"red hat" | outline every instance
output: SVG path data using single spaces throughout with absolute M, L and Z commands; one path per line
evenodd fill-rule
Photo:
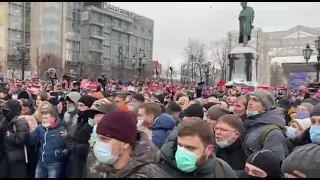
M 137 132 L 138 134 L 136 123 L 137 125 L 137 122 L 135 116 L 131 112 L 127 112 L 122 110 L 116 110 L 108 114 L 106 114 L 98 124 L 97 127 L 97 131 L 96 129 L 97 134 L 112 138 L 117 140 L 123 142 L 131 144 L 135 144 L 137 140 Z

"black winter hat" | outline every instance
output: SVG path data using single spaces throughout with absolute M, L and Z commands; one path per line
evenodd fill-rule
M 90 108 L 92 105 L 97 99 L 91 96 L 87 95 L 84 95 L 77 101 L 83 103 L 84 105 Z
M 320 164 L 320 146 L 316 144 L 308 144 L 303 146 L 299 147 L 290 154 L 288 156 L 283 162 L 281 168 L 282 173 L 286 173 L 293 174 L 293 171 L 296 170 L 304 174 L 309 178 L 320 178 L 320 170 L 319 172 Z
M 260 150 L 262 151 L 257 151 L 250 155 L 248 159 L 247 158 L 247 163 L 248 163 L 257 167 L 258 168 L 259 168 L 267 173 L 267 178 L 280 178 L 281 172 L 281 167 L 279 159 L 278 159 L 272 151 L 268 150 Z
M 188 107 L 188 108 L 184 110 L 184 116 L 189 117 L 198 117 L 202 119 L 203 119 L 204 114 L 203 107 L 201 105 L 197 104 L 192 104 L 192 105 Z

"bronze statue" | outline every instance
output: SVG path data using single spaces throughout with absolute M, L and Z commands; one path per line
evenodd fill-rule
M 242 43 L 246 46 L 247 42 L 251 40 L 251 32 L 254 27 L 252 23 L 253 23 L 254 17 L 254 11 L 252 7 L 247 6 L 247 2 L 241 2 L 242 10 L 239 15 L 239 19 L 238 17 L 239 23 L 239 44 Z

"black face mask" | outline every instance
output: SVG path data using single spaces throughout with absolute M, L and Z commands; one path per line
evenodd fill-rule
M 11 116 L 11 112 L 7 110 L 3 110 L 3 113 L 4 117 L 8 120 L 6 121 L 10 121 L 12 119 Z
M 85 115 L 85 111 L 79 111 L 77 112 L 78 116 L 83 118 Z

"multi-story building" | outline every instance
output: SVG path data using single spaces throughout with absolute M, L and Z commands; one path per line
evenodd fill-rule
M 88 71 L 91 72 L 93 67 L 98 74 L 101 73 L 105 74 L 108 78 L 129 80 L 137 76 L 137 68 L 139 68 L 139 57 L 145 57 L 146 62 L 142 71 L 145 76 L 153 75 L 152 74 L 153 38 L 154 24 L 153 20 L 115 6 L 105 2 L 85 2 L 82 14 L 82 56 L 88 66 Z M 136 62 L 133 69 L 133 64 L 132 57 L 136 57 Z
M 57 69 L 60 75 L 67 73 L 71 75 L 95 78 L 99 76 L 103 73 L 109 78 L 114 78 L 131 79 L 137 75 L 139 64 L 139 54 L 147 60 L 143 69 L 143 75 L 152 75 L 152 63 L 153 35 L 154 23 L 151 19 L 144 17 L 107 3 L 98 2 L 9 2 L 0 2 L 0 59 L 2 72 L 6 72 L 7 77 L 20 77 L 21 71 L 21 63 L 22 53 L 18 51 L 19 47 L 26 47 L 25 60 L 25 77 L 31 77 L 31 75 L 36 73 L 42 75 L 47 68 L 53 67 Z M 132 57 L 137 57 L 135 66 L 132 65 Z

